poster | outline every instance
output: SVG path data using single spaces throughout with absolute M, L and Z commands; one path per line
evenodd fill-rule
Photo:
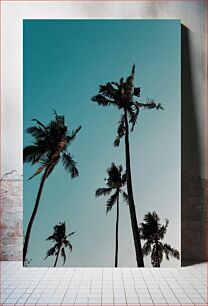
M 180 66 L 181 42 L 180 35 L 181 27 L 180 20 L 23 20 L 23 91 L 24 135 L 24 266 L 44 266 L 93 267 L 180 266 L 181 169 L 181 128 L 180 123 L 181 109 Z M 145 232 L 149 225 L 149 235 Z

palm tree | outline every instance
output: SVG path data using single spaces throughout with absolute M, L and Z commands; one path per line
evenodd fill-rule
M 116 234 L 115 255 L 115 267 L 118 267 L 118 236 L 119 214 L 119 198 L 120 194 L 122 194 L 124 201 L 128 202 L 128 197 L 125 191 L 123 191 L 122 186 L 123 188 L 126 184 L 126 173 L 122 173 L 123 169 L 121 165 L 117 167 L 114 163 L 112 163 L 110 169 L 109 167 L 106 171 L 108 175 L 106 186 L 106 187 L 102 188 L 98 188 L 95 193 L 96 197 L 110 195 L 113 191 L 113 193 L 107 201 L 106 208 L 106 213 L 110 212 L 115 203 L 117 208 L 116 223 Z
M 134 87 L 135 64 L 133 65 L 131 74 L 124 82 L 124 78 L 121 78 L 119 82 L 109 82 L 104 85 L 100 85 L 99 94 L 92 97 L 92 101 L 97 102 L 101 106 L 106 107 L 111 105 L 117 108 L 122 111 L 120 119 L 118 123 L 117 136 L 114 142 L 114 146 L 119 146 L 121 138 L 125 135 L 125 147 L 126 167 L 127 183 L 128 199 L 131 222 L 133 235 L 136 254 L 137 265 L 140 267 L 144 266 L 143 256 L 142 251 L 140 237 L 139 233 L 134 200 L 132 184 L 131 171 L 130 153 L 129 136 L 129 124 L 131 128 L 131 132 L 133 131 L 138 117 L 140 108 L 149 109 L 163 109 L 161 104 L 156 104 L 154 100 L 150 100 L 146 103 L 141 103 L 135 100 L 135 97 L 140 97 L 140 88 Z
M 59 224 L 54 226 L 54 230 L 53 234 L 46 239 L 47 241 L 51 240 L 56 244 L 48 250 L 44 261 L 47 257 L 56 255 L 56 257 L 54 265 L 55 268 L 56 266 L 60 252 L 61 252 L 61 256 L 63 257 L 63 265 L 65 264 L 66 258 L 65 248 L 69 248 L 70 252 L 72 251 L 72 246 L 70 242 L 67 238 L 70 236 L 72 236 L 75 232 L 69 233 L 71 234 L 66 234 L 66 226 L 64 221 L 63 223 L 59 223 Z
M 35 204 L 26 232 L 23 250 L 23 262 L 25 262 L 32 227 L 39 205 L 41 196 L 45 182 L 48 177 L 52 172 L 57 164 L 61 161 L 66 171 L 70 173 L 72 179 L 73 178 L 78 177 L 79 173 L 72 155 L 66 151 L 68 147 L 72 142 L 81 128 L 80 125 L 75 131 L 69 132 L 67 127 L 65 124 L 64 116 L 60 116 L 54 110 L 55 118 L 46 126 L 41 122 L 39 120 L 33 119 L 36 123 L 36 125 L 28 128 L 26 131 L 34 137 L 34 143 L 31 145 L 25 147 L 23 151 L 23 158 L 24 162 L 30 163 L 33 165 L 37 163 L 39 166 L 37 170 L 29 179 L 31 179 L 37 175 L 43 172 Z
M 160 223 L 160 219 L 155 211 L 152 213 L 147 213 L 144 217 L 144 222 L 141 223 L 140 227 L 140 231 L 141 239 L 144 240 L 148 240 L 144 243 L 143 248 L 143 253 L 145 257 L 151 253 L 151 262 L 154 268 L 155 267 L 160 267 L 163 257 L 164 253 L 168 261 L 170 256 L 179 259 L 180 255 L 178 250 L 165 243 L 162 243 L 161 240 L 163 240 L 166 233 L 169 222 L 167 218 L 166 221 L 165 225 L 161 225 Z

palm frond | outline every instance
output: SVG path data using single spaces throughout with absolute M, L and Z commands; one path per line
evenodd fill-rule
M 54 111 L 55 119 L 58 125 L 60 126 L 64 126 L 65 124 L 65 120 L 64 116 L 60 115 L 59 116 L 55 109 L 54 108 Z
M 125 185 L 127 181 L 127 178 L 126 171 L 125 171 L 122 176 L 122 185 Z
M 118 95 L 118 89 L 113 86 L 115 82 L 109 82 L 104 85 L 100 85 L 99 93 L 100 93 L 104 96 L 111 99 L 115 100 L 115 99 Z
M 125 133 L 126 128 L 125 127 L 125 118 L 124 114 L 122 114 L 118 123 L 118 125 L 117 132 L 121 139 L 121 136 L 122 138 Z
M 25 163 L 29 162 L 27 163 L 32 163 L 32 164 L 40 159 L 45 152 L 42 147 L 39 147 L 35 145 L 28 145 L 30 146 L 26 146 L 23 150 L 23 162 Z
M 118 82 L 111 82 L 111 84 L 116 86 L 118 90 L 119 88 L 120 90 L 120 86 Z
M 69 137 L 69 141 L 73 141 L 75 138 L 78 132 L 81 130 L 82 126 L 79 126 L 78 128 L 71 132 L 71 133 Z
M 122 196 L 124 201 L 128 204 L 129 202 L 128 198 L 128 194 L 126 192 L 122 191 Z
M 61 251 L 61 255 L 63 258 L 63 266 L 65 264 L 66 260 L 66 256 L 64 247 L 62 247 Z
M 55 241 L 56 239 L 54 235 L 50 235 L 46 240 L 46 241 L 50 241 L 51 240 Z
M 63 153 L 62 158 L 62 162 L 65 169 L 67 171 L 70 173 L 72 178 L 74 178 L 78 176 L 79 176 L 79 172 L 76 166 L 76 162 L 73 159 L 73 158 L 70 153 Z
M 151 243 L 149 240 L 147 241 L 146 241 L 142 248 L 143 254 L 145 256 L 149 255 L 151 251 L 152 248 Z
M 116 192 L 112 195 L 111 196 L 108 200 L 106 206 L 106 212 L 107 214 L 110 210 L 111 211 L 112 208 L 116 202 L 119 196 L 119 193 L 116 189 Z
M 73 235 L 77 232 L 71 232 L 71 233 L 66 236 L 68 237 Z
M 165 234 L 167 233 L 167 229 L 169 222 L 169 220 L 168 219 L 164 220 L 166 221 L 166 224 L 160 227 L 158 231 L 158 235 L 161 240 L 164 239 Z
M 117 147 L 120 145 L 120 137 L 117 135 L 114 141 L 114 146 Z
M 95 195 L 96 197 L 109 195 L 112 191 L 112 188 L 110 187 L 108 188 L 98 188 L 95 193 Z
M 137 102 L 139 106 L 144 108 L 145 109 L 158 109 L 156 110 L 160 109 L 164 110 L 164 109 L 161 104 L 162 103 L 156 104 L 154 100 L 155 99 L 149 99 L 149 97 L 147 103 L 141 103 Z
M 32 126 L 28 128 L 27 127 L 26 132 L 30 134 L 38 141 L 47 136 L 47 131 L 41 127 L 33 126 Z
M 164 110 L 164 109 L 161 104 L 160 102 L 158 105 L 157 103 L 156 109 L 158 110 L 159 109 Z
M 122 165 L 119 165 L 118 168 L 120 174 L 121 176 L 121 174 L 123 170 L 123 169 Z
M 108 173 L 107 184 L 106 184 L 107 186 L 115 189 L 118 188 L 122 187 L 123 183 L 122 182 L 122 171 L 123 169 L 121 165 L 117 166 L 113 163 L 111 165 L 106 171 Z
M 133 93 L 133 84 L 135 72 L 135 64 L 133 64 L 131 72 L 131 74 L 126 78 L 126 82 L 124 84 L 125 89 L 125 93 L 130 99 Z
M 177 259 L 180 259 L 180 254 L 178 250 L 165 243 L 164 245 L 163 243 L 163 249 L 166 255 L 167 260 L 168 259 L 167 256 L 167 254 L 169 258 L 169 254 L 172 258 L 173 257 Z
M 29 179 L 29 180 L 33 179 L 36 175 L 40 174 L 46 167 L 48 165 L 45 164 L 43 165 L 37 169 L 37 170 Z
M 44 261 L 47 257 L 55 255 L 57 247 L 57 245 L 54 246 L 48 250 L 45 259 L 44 257 Z
M 100 105 L 106 107 L 104 106 L 109 106 L 112 102 L 113 104 L 113 101 L 109 99 L 108 99 L 102 95 L 100 94 L 97 95 L 92 97 L 91 100 L 94 102 L 96 102 Z
M 132 68 L 131 75 L 134 75 L 135 73 L 135 63 L 133 63 Z
M 66 248 L 67 247 L 68 247 L 71 253 L 72 249 L 72 245 L 69 240 L 65 240 L 64 244 Z
M 114 146 L 119 146 L 121 138 L 125 135 L 126 128 L 125 127 L 125 118 L 124 114 L 122 114 L 118 123 L 117 134 L 117 135 L 114 141 Z
M 47 132 L 47 129 L 45 125 L 40 121 L 36 119 L 32 119 L 32 121 L 34 121 L 40 126 Z
M 108 167 L 106 171 L 109 177 L 114 177 L 118 175 L 119 175 L 119 167 L 118 169 L 114 162 L 112 162 L 110 167 Z
M 159 222 L 160 220 L 156 212 L 150 213 L 150 212 L 146 214 L 145 214 L 144 218 L 144 222 L 141 223 L 140 226 L 141 239 L 146 240 L 153 239 L 154 235 L 159 233 L 158 232 L 161 226 Z
M 137 122 L 137 120 L 139 113 L 139 106 L 137 102 L 135 102 L 137 101 L 133 102 L 131 106 L 127 108 L 128 113 L 130 120 L 128 121 L 132 124 L 131 128 L 131 132 L 133 131 L 135 126 Z
M 139 86 L 138 88 L 134 87 L 134 90 L 133 95 L 138 96 L 136 97 L 140 97 L 141 88 Z

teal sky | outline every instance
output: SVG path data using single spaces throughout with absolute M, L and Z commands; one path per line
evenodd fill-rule
M 180 126 L 180 20 L 24 20 L 24 53 L 23 57 L 24 83 L 24 130 L 32 124 L 31 119 L 36 118 L 47 124 L 53 117 L 53 109 L 65 117 L 67 124 L 71 130 L 82 124 L 82 129 L 69 149 L 78 164 L 80 176 L 73 181 L 60 164 L 48 179 L 45 185 L 39 209 L 33 226 L 27 258 L 32 258 L 31 266 L 52 266 L 55 260 L 53 257 L 43 260 L 47 251 L 52 245 L 44 240 L 52 233 L 54 224 L 65 221 L 68 232 L 77 231 L 71 240 L 73 247 L 72 253 L 67 252 L 66 266 L 114 266 L 115 234 L 115 208 L 106 216 L 106 197 L 95 198 L 95 189 L 105 186 L 106 169 L 113 162 L 124 165 L 124 144 L 122 140 L 119 148 L 112 147 L 120 114 L 117 109 L 100 107 L 91 101 L 91 97 L 98 92 L 99 84 L 118 80 L 129 75 L 132 64 L 136 64 L 135 86 L 141 86 L 141 101 L 146 102 L 148 97 L 162 103 L 166 111 L 142 110 L 139 116 L 138 123 L 130 138 L 132 167 L 132 177 L 138 221 L 140 224 L 145 213 L 155 210 L 162 219 L 168 218 L 170 222 L 165 240 L 173 246 L 180 250 Z M 121 214 L 119 228 L 119 266 L 136 266 L 128 206 L 121 202 Z M 36 196 L 40 181 L 40 176 L 28 181 L 37 167 L 25 163 L 24 168 L 24 231 L 25 231 L 34 206 Z M 170 263 L 164 260 L 162 266 L 178 266 L 179 262 L 171 258 Z M 31 143 L 32 138 L 24 133 L 24 146 Z M 61 257 L 57 266 L 63 266 Z

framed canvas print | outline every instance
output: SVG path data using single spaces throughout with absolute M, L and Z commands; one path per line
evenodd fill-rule
M 23 151 L 24 165 L 24 232 L 23 255 L 24 266 L 39 267 L 180 267 L 181 245 L 181 92 L 181 24 L 179 19 L 169 20 L 155 19 L 141 20 L 94 20 L 24 19 L 23 24 L 23 79 L 24 147 Z

